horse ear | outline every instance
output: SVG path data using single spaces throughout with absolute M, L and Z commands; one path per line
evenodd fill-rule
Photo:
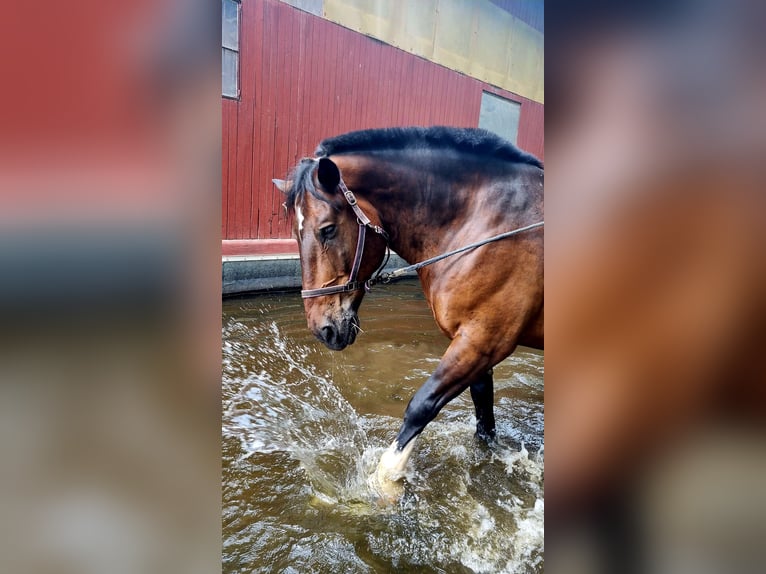
M 284 193 L 288 193 L 291 186 L 291 182 L 285 180 L 277 179 L 272 179 L 272 181 L 279 190 Z
M 338 166 L 331 160 L 328 158 L 324 157 L 319 159 L 319 162 L 317 170 L 317 177 L 320 184 L 324 189 L 325 191 L 330 193 L 334 192 L 340 182 L 341 176 Z

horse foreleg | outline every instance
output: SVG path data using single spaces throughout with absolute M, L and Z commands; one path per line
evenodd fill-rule
M 476 423 L 476 433 L 478 437 L 487 442 L 492 442 L 495 438 L 494 398 L 493 375 L 491 369 L 481 375 L 478 380 L 470 385 L 471 396 L 475 407 Z
M 403 423 L 396 440 L 384 454 L 378 467 L 377 478 L 382 485 L 401 478 L 414 445 L 414 440 L 445 405 L 462 392 L 470 385 L 477 384 L 477 392 L 480 396 L 481 408 L 477 407 L 477 415 L 481 417 L 482 427 L 485 431 L 494 430 L 494 418 L 491 407 L 492 381 L 488 371 L 490 365 L 486 354 L 478 352 L 469 342 L 469 337 L 458 336 L 452 342 L 442 358 L 436 370 L 414 395 L 405 412 Z M 489 394 L 489 408 L 487 408 L 487 398 Z

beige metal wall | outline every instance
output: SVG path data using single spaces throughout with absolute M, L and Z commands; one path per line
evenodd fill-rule
M 409 52 L 540 103 L 544 103 L 543 69 L 544 65 L 543 33 L 487 0 L 323 0 L 323 16 L 346 27 L 368 35 Z

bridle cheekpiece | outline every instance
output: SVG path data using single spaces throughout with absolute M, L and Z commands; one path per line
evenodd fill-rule
M 370 281 L 358 281 L 358 275 L 364 250 L 366 234 L 368 228 L 383 237 L 388 245 L 389 236 L 381 227 L 374 225 L 360 207 L 354 194 L 346 185 L 341 176 L 338 186 L 349 205 L 356 215 L 359 228 L 355 255 L 348 281 L 344 284 L 325 287 L 314 289 L 302 290 L 301 295 L 303 299 L 351 292 L 364 289 L 370 291 Z M 378 270 L 378 276 L 387 262 L 388 256 Z M 387 255 L 391 254 L 387 247 Z

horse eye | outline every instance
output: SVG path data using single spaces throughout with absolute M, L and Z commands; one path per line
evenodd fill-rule
M 337 229 L 335 225 L 328 225 L 320 229 L 320 236 L 323 241 L 331 239 L 336 235 Z

